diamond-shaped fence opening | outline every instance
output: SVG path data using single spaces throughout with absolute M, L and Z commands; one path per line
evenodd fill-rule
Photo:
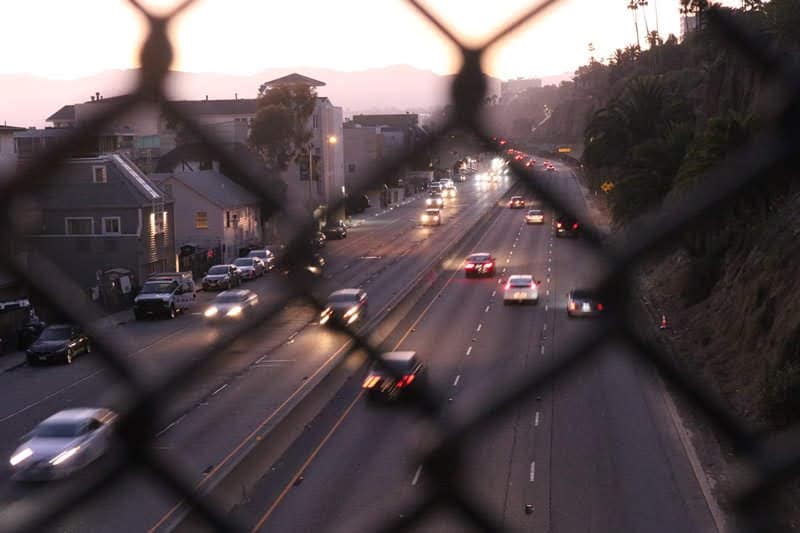
M 413 406 L 439 430 L 421 459 L 433 483 L 421 497 L 397 510 L 377 509 L 374 514 L 354 517 L 352 530 L 400 531 L 419 526 L 430 516 L 443 510 L 479 530 L 501 530 L 500 521 L 465 489 L 458 468 L 470 435 L 495 423 L 518 402 L 528 400 L 545 386 L 596 363 L 598 349 L 610 341 L 625 343 L 638 362 L 652 366 L 676 390 L 686 397 L 731 444 L 757 474 L 736 500 L 737 509 L 755 530 L 778 530 L 767 504 L 800 471 L 800 453 L 788 437 L 766 447 L 761 436 L 751 432 L 699 381 L 675 365 L 670 357 L 636 330 L 625 303 L 633 290 L 632 271 L 648 254 L 672 242 L 693 223 L 775 169 L 793 163 L 798 140 L 799 76 L 721 12 L 710 10 L 707 23 L 768 76 L 778 79 L 792 96 L 779 120 L 753 143 L 711 170 L 692 194 L 656 209 L 619 238 L 607 238 L 575 209 L 536 172 L 512 162 L 511 168 L 519 183 L 561 213 L 572 214 L 587 228 L 587 243 L 606 265 L 607 273 L 598 285 L 616 311 L 555 360 L 497 390 L 502 391 L 466 411 L 448 412 L 434 389 L 423 389 L 413 396 Z M 204 378 L 215 365 L 217 354 L 247 332 L 275 319 L 290 301 L 299 300 L 320 311 L 325 305 L 314 292 L 316 280 L 300 268 L 291 270 L 283 298 L 227 331 L 189 361 L 157 380 L 141 377 L 112 333 L 94 325 L 101 312 L 55 263 L 40 257 L 34 270 L 16 257 L 1 257 L 2 266 L 26 282 L 64 316 L 84 326 L 103 355 L 103 362 L 119 381 L 118 408 L 121 415 L 114 458 L 109 467 L 83 482 L 79 490 L 53 491 L 7 509 L 3 530 L 34 532 L 79 505 L 91 505 L 94 498 L 133 469 L 142 470 L 170 490 L 215 530 L 236 530 L 239 526 L 202 494 L 190 479 L 151 450 L 156 435 L 157 405 L 167 404 L 179 391 Z M 167 100 L 163 88 L 173 52 L 166 30 L 171 18 L 195 2 L 186 0 L 167 17 L 150 16 L 136 1 L 130 1 L 148 17 L 150 33 L 141 50 L 142 69 L 138 85 L 133 93 L 116 99 L 104 112 L 79 125 L 65 140 L 34 159 L 0 184 L 0 209 L 3 219 L 0 241 L 16 239 L 25 231 L 16 215 L 25 209 L 26 193 L 36 187 L 37 177 L 47 175 L 85 141 L 117 117 L 141 104 L 158 104 L 165 113 L 181 121 L 207 151 L 249 181 L 250 188 L 260 194 L 268 217 L 283 216 L 295 230 L 283 257 L 287 265 L 303 265 L 311 253 L 309 239 L 314 228 L 311 221 L 287 211 L 278 195 L 199 124 Z M 452 85 L 453 112 L 448 122 L 423 142 L 371 173 L 353 188 L 353 195 L 361 194 L 380 176 L 400 169 L 408 158 L 437 145 L 452 130 L 471 132 L 490 150 L 502 156 L 504 147 L 496 144 L 478 117 L 487 84 L 480 64 L 483 53 L 558 1 L 548 0 L 533 6 L 478 49 L 464 47 L 447 27 L 416 0 L 408 2 L 462 51 L 462 66 Z M 359 350 L 378 362 L 379 347 L 335 319 L 329 325 L 352 339 L 348 353 Z M 332 209 L 344 207 L 343 198 Z M 385 516 L 403 516 L 389 521 Z

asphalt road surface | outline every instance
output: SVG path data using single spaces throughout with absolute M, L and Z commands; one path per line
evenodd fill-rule
M 156 449 L 166 460 L 184 473 L 199 488 L 222 473 L 249 441 L 257 438 L 315 375 L 325 372 L 345 347 L 346 338 L 316 324 L 316 311 L 295 303 L 285 308 L 279 319 L 241 337 L 217 355 L 214 371 L 187 389 L 176 392 L 169 403 L 158 406 Z M 511 183 L 505 181 L 492 185 L 469 182 L 460 185 L 457 199 L 445 209 L 446 222 L 442 227 L 422 228 L 418 221 L 423 208 L 423 198 L 376 216 L 364 213 L 365 222 L 350 231 L 347 240 L 329 241 L 324 251 L 330 266 L 317 292 L 323 296 L 337 288 L 361 286 L 369 292 L 371 315 L 380 316 L 389 300 L 409 283 L 445 245 L 457 239 L 476 218 L 497 204 Z M 8 458 L 22 436 L 43 419 L 61 409 L 78 406 L 112 406 L 128 391 L 102 364 L 102 355 L 95 351 L 68 366 L 24 367 L 0 374 L 4 400 L 0 408 L 0 454 Z M 179 511 L 179 500 L 144 473 L 134 469 L 120 481 L 49 526 L 53 531 L 139 531 L 165 528 Z M 214 295 L 199 293 L 197 306 L 190 312 L 173 320 L 125 322 L 114 328 L 120 347 L 143 377 L 161 377 L 180 364 L 195 360 L 197 351 L 214 342 L 226 329 L 226 324 L 216 325 L 206 322 L 201 312 Z M 0 471 L 0 519 L 43 493 L 70 492 L 72 480 L 24 485 L 13 482 L 6 462 Z M 273 273 L 243 286 L 259 293 L 263 305 L 268 305 L 284 293 L 282 274 Z
M 473 498 L 510 530 L 565 532 L 688 532 L 715 531 L 712 518 L 664 405 L 662 390 L 648 370 L 633 363 L 624 347 L 603 344 L 596 352 L 596 360 L 565 379 L 548 385 L 510 411 L 496 414 L 491 424 L 470 433 L 459 474 Z M 506 209 L 476 233 L 476 239 L 464 253 L 487 251 L 498 257 L 503 279 L 510 274 L 531 274 L 542 281 L 538 306 L 504 306 L 499 279 L 465 279 L 462 270 L 453 269 L 401 324 L 392 339 L 394 349 L 414 350 L 429 366 L 431 383 L 448 405 L 446 415 L 465 414 L 530 370 L 564 353 L 587 328 L 596 327 L 597 320 L 566 318 L 566 291 L 593 282 L 601 267 L 579 240 L 555 238 L 551 210 L 546 211 L 545 225 L 524 225 L 524 211 Z M 259 531 L 301 532 L 316 531 L 372 531 L 384 520 L 400 517 L 431 488 L 431 478 L 421 464 L 420 453 L 438 430 L 408 410 L 376 407 L 365 400 L 356 380 L 348 384 L 265 476 L 233 516 Z M 418 531 L 467 531 L 471 529 L 461 516 L 442 508 L 428 516 Z M 581 190 L 571 172 L 560 165 L 546 178 L 584 210 Z

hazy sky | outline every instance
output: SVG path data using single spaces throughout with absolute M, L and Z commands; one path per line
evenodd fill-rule
M 397 64 L 407 64 L 441 73 L 452 73 L 458 65 L 455 49 L 403 0 L 200 0 L 173 23 L 172 36 L 178 46 L 173 68 L 182 71 L 252 74 L 269 67 L 325 67 L 340 70 L 355 70 Z M 52 78 L 77 78 L 108 69 L 138 67 L 137 50 L 145 31 L 144 21 L 126 0 L 0 0 L 6 52 L 0 60 L 0 73 L 29 73 Z M 597 58 L 609 56 L 614 49 L 635 41 L 633 18 L 625 0 L 562 0 L 540 17 L 520 29 L 485 58 L 488 73 L 505 79 L 520 76 L 552 75 L 571 71 L 588 60 L 588 43 L 594 43 Z M 444 18 L 455 33 L 476 44 L 537 0 L 420 0 Z M 657 9 L 660 34 L 679 33 L 678 0 L 651 0 L 645 9 L 649 29 L 655 29 Z M 178 2 L 174 0 L 142 0 L 143 4 L 161 12 Z M 640 15 L 640 34 L 645 35 L 645 23 Z M 728 4 L 737 5 L 737 0 L 726 0 Z

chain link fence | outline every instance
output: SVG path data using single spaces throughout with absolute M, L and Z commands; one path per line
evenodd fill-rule
M 632 270 L 650 253 L 673 242 L 695 222 L 771 172 L 794 163 L 800 125 L 800 79 L 775 52 L 764 47 L 724 13 L 711 10 L 706 23 L 766 75 L 782 83 L 790 96 L 779 119 L 749 146 L 711 170 L 691 195 L 661 206 L 623 234 L 609 240 L 532 170 L 512 162 L 513 173 L 524 186 L 557 211 L 573 215 L 587 229 L 584 242 L 604 259 L 608 273 L 598 287 L 614 311 L 569 350 L 518 381 L 501 388 L 502 393 L 466 416 L 449 415 L 434 390 L 418 390 L 413 405 L 440 430 L 423 463 L 434 487 L 412 508 L 395 514 L 380 509 L 375 516 L 364 516 L 363 527 L 396 532 L 419 526 L 432 512 L 445 508 L 455 512 L 476 529 L 502 531 L 498 518 L 466 491 L 456 474 L 469 436 L 491 424 L 496 415 L 534 397 L 544 386 L 592 364 L 599 349 L 611 342 L 623 342 L 643 361 L 655 367 L 663 378 L 693 404 L 755 472 L 750 483 L 733 496 L 736 511 L 750 530 L 781 531 L 770 504 L 800 470 L 800 451 L 789 438 L 770 441 L 750 430 L 697 378 L 684 372 L 662 349 L 645 338 L 632 325 L 637 318 L 628 314 L 625 302 L 633 290 Z M 41 494 L 15 507 L 3 529 L 11 531 L 39 531 L 61 515 L 86 505 L 132 468 L 143 469 L 159 481 L 214 530 L 241 530 L 223 511 L 207 500 L 160 455 L 153 452 L 158 406 L 168 403 L 178 392 L 207 376 L 224 348 L 249 329 L 273 320 L 290 300 L 303 300 L 321 310 L 325 305 L 313 295 L 314 278 L 304 269 L 291 269 L 284 298 L 221 335 L 193 361 L 158 379 L 142 379 L 110 332 L 94 325 L 101 312 L 56 265 L 43 260 L 34 269 L 15 256 L 1 257 L 0 265 L 26 282 L 69 320 L 83 325 L 103 356 L 102 360 L 124 386 L 118 391 L 119 441 L 112 466 L 83 483 L 78 490 Z M 203 128 L 168 100 L 163 88 L 174 53 L 167 29 L 176 16 L 195 2 L 185 0 L 166 16 L 154 16 L 135 0 L 129 0 L 148 20 L 149 34 L 141 48 L 141 71 L 135 91 L 112 102 L 106 111 L 78 125 L 64 142 L 41 154 L 0 184 L 1 241 L 21 239 L 23 231 L 16 216 L 26 193 L 96 132 L 138 105 L 157 103 L 166 113 L 179 119 L 204 147 L 229 168 L 248 178 L 251 188 L 263 197 L 269 217 L 284 216 L 296 231 L 285 252 L 288 263 L 307 265 L 315 223 L 285 209 L 278 196 Z M 413 153 L 434 148 L 449 131 L 456 129 L 473 133 L 491 151 L 501 152 L 479 117 L 487 86 L 480 59 L 516 30 L 558 2 L 547 0 L 529 9 L 478 48 L 465 46 L 446 25 L 416 0 L 409 0 L 409 4 L 459 49 L 463 61 L 452 86 L 453 114 L 429 139 L 387 164 L 376 176 L 395 173 Z M 328 324 L 351 337 L 351 351 L 362 350 L 378 362 L 378 349 L 335 319 Z M 353 194 L 361 194 L 371 186 L 370 178 L 354 187 Z M 387 521 L 385 516 L 403 516 Z

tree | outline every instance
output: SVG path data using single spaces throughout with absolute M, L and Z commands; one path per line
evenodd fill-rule
M 261 156 L 270 167 L 279 170 L 286 170 L 290 162 L 308 156 L 309 144 L 312 134 L 309 124 L 309 120 L 314 110 L 316 102 L 316 92 L 313 86 L 302 84 L 291 84 L 276 86 L 270 86 L 263 84 L 259 89 L 256 114 L 251 125 L 249 143 Z

